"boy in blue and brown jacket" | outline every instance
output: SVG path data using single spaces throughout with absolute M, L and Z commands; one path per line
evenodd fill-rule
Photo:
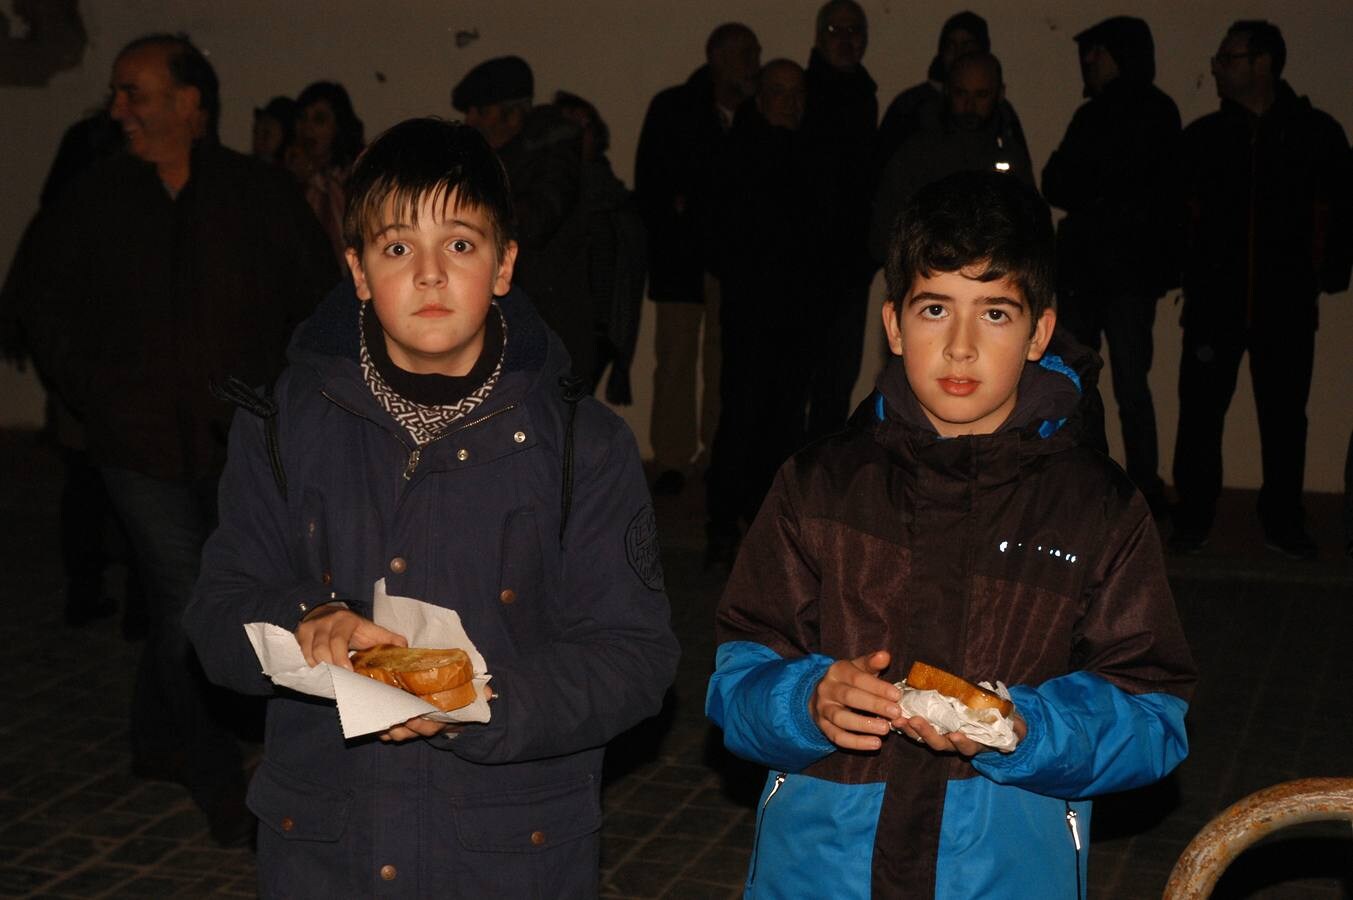
M 1150 783 L 1171 771 L 1188 752 L 1183 718 L 1196 676 L 1174 607 L 1149 507 L 1121 470 L 1098 452 L 1077 445 L 1080 379 L 1069 361 L 1048 351 L 1054 328 L 1051 225 L 1043 201 L 1014 179 L 994 173 L 961 173 L 926 187 L 906 206 L 891 244 L 883 318 L 892 357 L 848 431 L 801 451 L 784 466 L 743 544 L 717 615 L 717 663 L 706 705 L 732 752 L 771 767 L 758 812 L 756 844 L 746 886 L 748 897 L 1028 897 L 1083 896 L 1091 796 Z M 1017 747 L 1007 755 L 902 714 L 896 683 L 917 659 L 975 680 L 1001 680 L 1011 686 Z
M 633 437 L 623 423 L 594 400 L 560 390 L 569 358 L 523 295 L 509 291 L 516 253 L 507 177 L 482 136 L 466 126 L 423 118 L 396 125 L 365 150 L 350 179 L 345 231 L 355 291 L 334 292 L 296 334 L 275 398 L 275 420 L 237 416 L 220 494 L 221 526 L 206 547 L 200 582 L 186 621 L 209 677 L 235 690 L 270 697 L 264 759 L 249 789 L 249 805 L 259 818 L 258 871 L 263 897 L 594 896 L 598 893 L 601 761 L 608 740 L 659 708 L 677 660 L 649 500 Z M 277 690 L 262 673 L 241 625 L 261 620 L 292 629 L 307 661 L 349 666 L 348 650 L 406 640 L 371 622 L 373 585 L 382 578 L 388 592 L 456 610 L 492 673 L 491 722 L 451 727 L 415 718 L 371 739 L 345 742 L 333 704 Z

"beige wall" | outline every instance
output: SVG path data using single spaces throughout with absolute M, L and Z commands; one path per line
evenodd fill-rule
M 811 40 L 815 0 L 686 0 L 678 4 L 633 0 L 575 0 L 568 2 L 409 0 L 396 4 L 338 0 L 83 0 L 89 44 L 80 67 L 61 73 L 45 88 L 0 88 L 5 163 L 0 169 L 0 260 L 7 260 L 36 204 L 38 190 L 63 129 L 101 99 L 113 54 L 129 39 L 149 30 L 187 30 L 212 57 L 223 84 L 222 140 L 237 148 L 247 147 L 252 108 L 276 93 L 292 93 L 320 77 L 341 80 L 349 89 L 370 134 L 407 116 L 449 112 L 449 87 L 474 64 L 490 56 L 516 52 L 533 63 L 539 97 L 566 88 L 595 101 L 612 126 L 612 159 L 620 177 L 630 180 L 637 133 L 649 98 L 664 86 L 682 81 L 701 60 L 704 38 L 713 24 L 736 18 L 756 29 L 768 59 L 779 55 L 804 60 Z M 1289 45 L 1288 77 L 1295 88 L 1353 130 L 1353 57 L 1347 45 L 1353 30 L 1353 5 L 1344 0 L 1312 2 L 1086 2 L 1046 0 L 974 5 L 990 21 L 994 50 L 1004 63 L 1010 98 L 1022 117 L 1036 167 L 1041 168 L 1081 98 L 1072 34 L 1110 14 L 1129 13 L 1146 17 L 1155 31 L 1160 86 L 1174 97 L 1186 122 L 1216 107 L 1207 61 L 1231 19 L 1266 16 L 1282 26 Z M 1307 484 L 1313 490 L 1340 491 L 1343 454 L 1353 422 L 1353 367 L 1346 362 L 1353 344 L 1353 309 L 1346 294 L 1323 299 L 1310 420 Z M 866 64 L 879 83 L 881 103 L 924 76 L 941 21 L 959 6 L 888 0 L 863 0 L 872 26 Z M 1166 477 L 1173 449 L 1179 335 L 1173 298 L 1162 303 L 1157 322 L 1157 360 L 1153 375 Z M 1257 431 L 1246 377 L 1228 419 L 1226 481 L 1233 486 L 1256 486 L 1259 478 Z M 41 391 L 30 377 L 0 365 L 0 426 L 35 425 L 41 420 Z M 636 405 L 622 411 L 646 447 L 651 358 L 651 317 L 647 317 L 635 370 Z M 476 30 L 479 39 L 457 49 L 455 35 Z M 865 393 L 870 372 L 856 391 Z

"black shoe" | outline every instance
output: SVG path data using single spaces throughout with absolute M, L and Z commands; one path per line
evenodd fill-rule
M 210 835 L 217 845 L 226 848 L 248 847 L 254 839 L 257 827 L 257 820 L 245 803 L 245 792 L 242 785 L 231 785 L 203 807 L 208 820 Z
M 1208 543 L 1208 532 L 1198 529 L 1176 527 L 1167 542 L 1167 548 L 1171 554 L 1191 556 L 1200 554 Z
M 1265 547 L 1294 560 L 1311 560 L 1316 558 L 1318 554 L 1317 547 L 1315 543 L 1302 527 L 1298 527 L 1281 531 L 1266 531 Z
M 652 493 L 656 496 L 675 496 L 681 494 L 686 484 L 686 477 L 680 470 L 669 469 L 660 473 L 653 485 Z

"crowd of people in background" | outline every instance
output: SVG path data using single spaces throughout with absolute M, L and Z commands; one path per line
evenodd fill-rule
M 694 473 L 705 473 L 709 564 L 729 566 L 782 461 L 802 445 L 844 427 L 863 357 L 868 296 L 899 210 L 925 185 L 959 170 L 998 171 L 1036 187 L 1059 210 L 1058 338 L 1108 350 L 1128 472 L 1160 519 L 1173 515 L 1170 548 L 1192 554 L 1206 545 L 1222 483 L 1222 428 L 1242 359 L 1248 354 L 1262 441 L 1263 479 L 1258 512 L 1270 548 L 1298 559 L 1315 555 L 1301 503 L 1318 294 L 1346 290 L 1353 261 L 1353 166 L 1343 129 L 1282 79 L 1288 50 L 1276 25 L 1251 19 L 1230 24 L 1211 63 L 1221 108 L 1184 127 L 1175 103 L 1155 85 L 1155 48 L 1148 22 L 1118 15 L 1074 35 L 1086 96 L 1038 179 L 985 19 L 966 11 L 946 20 L 924 80 L 881 106 L 866 64 L 868 18 L 856 0 L 830 0 L 818 11 L 805 60 L 763 60 L 755 30 L 739 22 L 713 28 L 696 71 L 651 100 L 638 139 L 633 192 L 612 171 L 607 121 L 589 100 L 563 90 L 538 104 L 531 67 L 516 55 L 486 60 L 452 87 L 448 109 L 480 132 L 499 157 L 512 186 L 519 250 L 514 281 L 567 346 L 579 391 L 603 390 L 613 404 L 632 403 L 631 375 L 644 289 L 653 302 L 656 365 L 650 432 L 657 495 L 681 494 Z M 150 633 L 135 722 L 139 771 L 189 783 L 223 844 L 240 840 L 245 819 L 239 754 L 206 710 L 205 687 L 164 673 L 193 667 L 178 621 L 210 528 L 230 413 L 228 375 L 261 385 L 277 374 L 291 329 L 345 273 L 345 182 L 365 143 L 365 129 L 344 86 L 324 80 L 254 110 L 252 161 L 219 145 L 219 86 L 208 61 L 181 35 L 150 35 L 122 50 L 113 71 L 109 105 L 68 130 L 4 288 L 7 323 L 22 325 L 23 351 L 6 327 L 6 355 L 32 354 L 51 396 L 51 421 L 69 462 L 64 518 L 70 623 L 113 612 L 102 592 L 101 571 L 119 553 L 129 561 L 141 602 L 128 634 Z M 1148 384 L 1157 302 L 1182 286 L 1184 303 L 1173 505 L 1160 472 L 1156 417 Z M 189 718 L 200 748 L 154 744 Z M 66 314 L 78 307 L 100 311 L 80 321 Z
M 1222 427 L 1242 356 L 1249 354 L 1262 440 L 1263 484 L 1257 509 L 1269 548 L 1297 559 L 1315 556 L 1301 502 L 1317 294 L 1346 289 L 1353 252 L 1353 207 L 1347 142 L 1338 123 L 1297 95 L 1281 77 L 1287 51 L 1279 29 L 1267 21 L 1243 20 L 1231 24 L 1211 64 L 1221 108 L 1184 129 L 1175 102 L 1155 85 L 1155 46 L 1149 23 L 1137 17 L 1113 16 L 1073 36 L 1086 96 L 1038 179 L 985 19 L 965 10 L 945 21 L 926 80 L 896 95 L 878 122 L 877 88 L 862 62 L 869 42 L 866 12 L 853 0 L 831 0 L 819 10 L 806 69 L 785 58 L 760 65 L 756 34 L 742 23 L 723 24 L 710 33 L 704 67 L 653 99 L 640 136 L 634 186 L 652 241 L 649 293 L 655 303 L 657 369 L 651 425 L 658 495 L 681 493 L 688 473 L 706 467 L 709 561 L 727 565 L 780 464 L 798 445 L 841 428 L 860 367 L 867 294 L 900 210 L 920 188 L 956 171 L 998 171 L 1036 187 L 1058 210 L 1060 333 L 1097 351 L 1107 341 L 1127 472 L 1169 530 L 1171 550 L 1194 554 L 1206 545 L 1222 480 Z M 1173 477 L 1179 500 L 1172 506 L 1160 470 L 1156 417 L 1149 384 L 1156 305 L 1167 292 L 1183 286 L 1185 347 L 1179 383 L 1181 406 Z M 1101 408 L 1092 443 L 1109 452 Z M 696 358 L 703 356 L 703 395 L 696 404 Z

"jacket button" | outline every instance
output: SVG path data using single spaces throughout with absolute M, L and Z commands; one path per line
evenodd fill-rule
M 295 826 L 294 820 L 289 816 L 283 818 L 280 823 L 281 829 L 285 832 L 291 832 Z
M 515 592 L 511 589 L 504 589 L 500 594 L 500 602 L 504 604 L 511 604 L 515 602 L 516 598 Z
M 463 462 L 468 460 L 470 455 L 469 450 L 462 448 L 457 451 L 456 457 L 459 461 Z
M 332 574 L 326 571 L 322 575 L 321 580 L 324 585 L 330 585 L 332 582 Z
M 394 865 L 386 864 L 379 871 L 380 877 L 386 881 L 392 881 L 396 879 L 397 875 L 397 870 Z
M 533 845 L 538 846 L 545 844 L 546 840 L 545 834 L 541 831 L 533 831 L 530 836 L 530 840 Z
M 396 574 L 403 574 L 407 568 L 407 563 L 405 559 L 401 557 L 394 557 L 389 564 L 390 571 Z
M 522 431 L 518 431 L 514 433 L 513 438 L 514 441 L 519 444 L 524 443 L 526 439 L 526 434 Z

